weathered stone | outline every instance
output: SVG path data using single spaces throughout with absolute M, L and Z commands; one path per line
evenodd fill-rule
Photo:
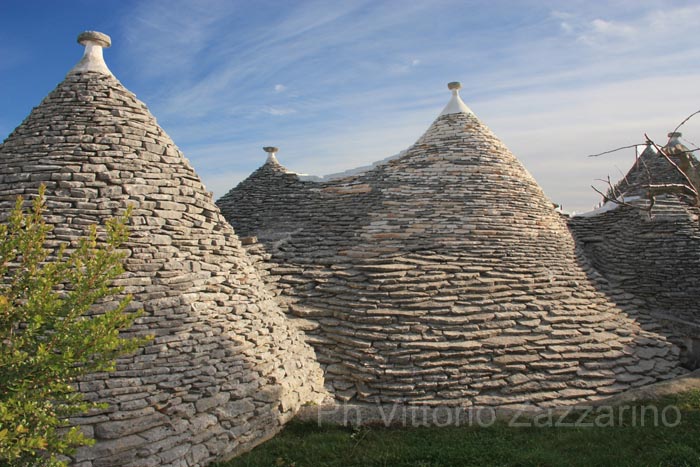
M 166 424 L 169 419 L 164 415 L 157 412 L 152 414 L 122 421 L 113 421 L 97 424 L 94 428 L 95 436 L 99 438 L 110 439 L 118 438 L 133 434 L 137 434 L 155 426 Z
M 231 397 L 230 393 L 222 392 L 212 397 L 199 399 L 195 404 L 195 407 L 198 412 L 204 412 L 208 411 L 212 408 L 224 405 Z
M 494 362 L 499 364 L 506 365 L 532 362 L 537 361 L 541 358 L 535 354 L 506 354 L 506 355 L 494 357 Z

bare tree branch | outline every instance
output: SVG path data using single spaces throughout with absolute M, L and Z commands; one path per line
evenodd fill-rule
M 596 157 L 608 154 L 622 150 L 626 149 L 635 148 L 641 145 L 642 144 L 636 144 L 632 145 L 621 147 L 611 150 L 596 154 L 587 155 L 586 157 Z
M 594 186 L 590 187 L 603 197 L 603 202 L 610 202 L 623 206 L 628 206 L 651 213 L 656 201 L 656 196 L 666 194 L 673 194 L 694 197 L 694 205 L 700 208 L 700 172 L 696 166 L 697 161 L 690 155 L 700 150 L 694 143 L 690 142 L 696 148 L 681 150 L 681 147 L 675 148 L 669 147 L 673 136 L 669 136 L 669 141 L 664 148 L 660 147 L 645 134 L 646 145 L 654 147 L 659 155 L 665 159 L 682 177 L 686 183 L 668 183 L 654 184 L 652 171 L 645 160 L 638 156 L 636 164 L 640 164 L 638 170 L 642 170 L 647 180 L 646 187 L 650 204 L 644 208 L 638 204 L 632 205 L 624 200 L 624 195 L 621 191 L 626 185 L 628 189 L 630 182 L 625 174 L 617 184 L 613 185 L 609 176 L 605 179 L 598 179 L 609 186 L 606 194 Z M 636 148 L 642 144 L 634 144 L 587 156 L 588 157 L 596 157 L 616 152 L 625 149 Z M 695 116 L 700 114 L 700 109 L 684 119 L 671 133 L 677 133 L 679 129 Z M 674 156 L 679 158 L 680 163 L 676 163 L 670 156 L 671 149 Z M 639 175 L 635 183 L 643 183 L 643 177 Z
M 700 110 L 694 112 L 687 117 L 674 129 L 672 133 L 675 133 L 692 118 L 696 115 L 700 114 Z M 669 140 L 670 142 L 670 137 Z
M 648 211 L 651 207 L 644 209 L 637 205 L 633 205 L 629 203 L 624 201 L 624 198 L 611 198 L 595 187 L 595 186 L 591 185 L 591 188 L 603 197 L 604 202 L 610 202 L 622 206 L 626 206 L 631 207 L 637 209 Z M 653 207 L 653 201 L 652 204 Z
M 652 176 L 651 171 L 645 160 L 644 160 L 640 158 L 641 165 L 647 178 L 648 182 L 648 184 L 651 184 L 652 180 Z
M 683 135 L 682 139 L 689 144 L 695 148 L 693 151 L 700 149 L 700 147 L 696 144 L 693 142 L 689 140 L 685 137 Z

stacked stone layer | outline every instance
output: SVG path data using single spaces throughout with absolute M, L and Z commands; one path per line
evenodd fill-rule
M 51 242 L 72 242 L 92 224 L 101 224 L 132 206 L 131 236 L 127 244 L 126 274 L 116 282 L 134 297 L 133 308 L 144 308 L 145 314 L 131 332 L 156 335 L 154 341 L 131 357 L 120 359 L 116 373 L 88 377 L 78 385 L 88 399 L 108 402 L 110 408 L 73 421 L 98 440 L 94 447 L 79 450 L 73 462 L 77 466 L 201 466 L 249 448 L 274 434 L 302 403 L 323 399 L 323 377 L 312 350 L 270 297 L 237 238 L 185 158 L 140 101 L 112 76 L 92 72 L 69 75 L 0 146 L 0 200 L 7 211 L 17 195 L 34 196 L 42 183 L 46 185 L 47 220 L 53 227 Z
M 683 373 L 678 361 L 679 349 L 659 333 L 647 331 L 627 312 L 614 304 L 614 294 L 577 249 L 569 230 L 532 178 L 502 143 L 470 112 L 441 115 L 420 140 L 401 157 L 359 175 L 324 183 L 305 182 L 276 163 L 267 163 L 216 203 L 241 235 L 256 235 L 262 243 L 249 246 L 269 287 L 283 306 L 302 323 L 325 369 L 327 386 L 338 400 L 368 402 L 450 405 L 554 405 L 592 399 Z

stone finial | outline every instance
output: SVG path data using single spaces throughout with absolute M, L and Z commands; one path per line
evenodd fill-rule
M 263 147 L 263 149 L 268 155 L 267 162 L 278 162 L 276 158 L 276 154 L 279 150 L 279 148 L 270 146 L 265 146 L 267 147 Z
M 105 62 L 103 56 L 103 48 L 111 47 L 111 38 L 107 35 L 103 33 L 95 31 L 87 31 L 80 33 L 77 39 L 78 43 L 85 46 L 85 51 L 82 58 L 68 74 L 90 72 L 95 72 L 112 75 Z
M 471 114 L 473 113 L 460 98 L 459 91 L 462 87 L 460 82 L 455 81 L 447 84 L 448 88 L 452 93 L 452 97 L 447 105 L 443 110 L 440 115 L 441 116 L 449 114 L 460 113 L 467 113 Z
M 109 48 L 111 45 L 111 40 L 110 36 L 100 32 L 96 31 L 84 31 L 78 35 L 77 42 L 82 45 L 87 46 L 90 41 L 104 48 Z

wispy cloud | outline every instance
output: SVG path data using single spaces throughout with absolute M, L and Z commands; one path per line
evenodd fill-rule
M 587 187 L 594 178 L 616 173 L 615 163 L 625 169 L 630 160 L 588 160 L 579 156 L 640 140 L 643 130 L 660 135 L 700 103 L 698 87 L 700 51 L 695 32 L 700 6 L 683 1 L 659 2 L 612 1 L 603 3 L 539 1 L 507 2 L 507 7 L 479 1 L 468 7 L 456 0 L 415 3 L 358 1 L 328 3 L 321 1 L 285 3 L 261 1 L 253 8 L 244 2 L 208 0 L 201 2 L 155 0 L 138 4 L 124 24 L 130 79 L 145 91 L 139 93 L 195 164 L 209 186 L 220 196 L 264 160 L 260 147 L 270 143 L 281 147 L 280 160 L 296 171 L 324 174 L 366 164 L 403 150 L 420 136 L 449 98 L 445 83 L 462 79 L 464 99 L 515 151 L 553 199 L 578 209 L 593 205 L 596 195 Z
M 596 18 L 588 23 L 586 30 L 578 36 L 578 40 L 587 45 L 600 46 L 607 46 L 612 42 L 633 40 L 639 35 L 639 31 L 634 27 L 623 23 Z
M 266 107 L 262 111 L 270 115 L 278 116 L 282 116 L 291 114 L 296 113 L 296 110 L 289 108 L 288 108 L 287 108 Z
M 418 59 L 406 59 L 393 63 L 389 65 L 388 70 L 392 73 L 402 74 L 410 72 L 422 62 Z
M 582 44 L 591 47 L 604 47 L 619 52 L 637 50 L 651 54 L 658 50 L 660 45 L 685 46 L 689 44 L 688 38 L 693 36 L 697 27 L 695 23 L 700 14 L 700 4 L 678 6 L 666 5 L 646 8 L 642 5 L 630 6 L 626 14 L 621 15 L 613 9 L 609 11 L 603 8 L 603 14 L 597 13 L 592 14 L 584 10 L 576 13 L 556 10 L 551 13 L 552 18 L 558 20 L 561 30 Z

